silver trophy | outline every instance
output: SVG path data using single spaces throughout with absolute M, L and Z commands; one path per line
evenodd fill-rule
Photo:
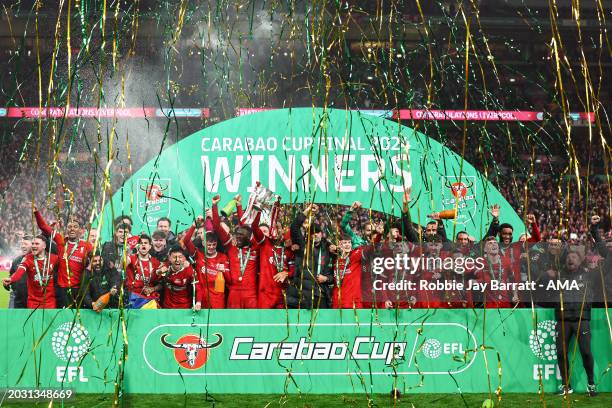
M 275 193 L 264 186 L 258 182 L 250 196 L 245 210 L 241 220 L 242 224 L 251 225 L 253 222 L 259 210 L 262 214 L 260 220 L 260 224 L 263 223 L 269 224 L 271 220 L 273 207 L 278 198 L 278 197 Z

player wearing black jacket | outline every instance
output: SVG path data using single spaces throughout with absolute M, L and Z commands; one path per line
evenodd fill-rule
M 297 214 L 290 228 L 291 239 L 293 244 L 300 247 L 294 252 L 295 272 L 287 291 L 287 303 L 289 308 L 302 308 L 309 309 L 330 307 L 328 288 L 333 276 L 330 266 L 330 258 L 329 243 L 322 236 L 322 232 L 318 224 L 314 224 L 307 227 L 307 236 L 302 231 L 305 222 L 309 216 L 313 218 L 319 208 L 313 203 L 303 212 Z
M 27 278 L 25 275 L 18 281 L 11 285 L 12 290 L 10 294 L 9 308 L 27 308 Z M 25 255 L 29 253 L 32 243 L 32 237 L 28 235 L 24 235 L 21 240 L 20 247 L 22 254 L 13 260 L 9 272 L 10 276 L 14 274 L 25 256 Z
M 83 298 L 82 307 L 91 309 L 98 298 L 109 292 L 111 293 L 110 301 L 106 308 L 117 308 L 119 294 L 118 289 L 121 285 L 119 274 L 115 268 L 111 268 L 104 264 L 103 257 L 97 254 L 91 256 L 86 269 L 84 270 L 79 293 Z

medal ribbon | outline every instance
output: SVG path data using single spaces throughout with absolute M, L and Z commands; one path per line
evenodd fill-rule
M 244 257 L 244 263 L 243 261 L 242 248 L 240 248 L 239 251 L 240 271 L 240 281 L 242 281 L 250 255 L 251 251 L 251 248 L 249 248 L 246 254 L 246 257 Z
M 152 263 L 149 257 L 147 260 L 149 271 L 149 276 L 146 276 L 144 268 L 143 267 L 142 260 L 139 256 L 139 266 L 142 274 L 143 282 L 147 285 L 149 284 L 151 276 L 152 270 Z
M 277 273 L 279 273 L 283 271 L 284 259 L 284 247 L 281 247 L 281 251 L 280 262 L 279 262 L 276 251 L 274 250 L 273 249 L 273 254 L 275 265 L 276 265 Z
M 349 266 L 350 260 L 350 253 L 345 259 L 345 264 L 341 275 L 340 276 L 337 272 L 339 268 L 339 260 L 336 261 L 336 272 L 335 270 L 336 283 L 337 287 L 341 287 L 346 271 L 347 267 Z
M 38 260 L 35 256 L 34 260 L 34 264 L 36 272 L 36 276 L 41 287 L 46 287 L 48 283 L 49 276 L 50 276 L 48 268 L 48 258 L 46 257 L 44 258 L 43 263 L 44 277 L 40 270 L 38 264 Z M 44 284 L 43 281 L 43 276 L 44 278 Z
M 71 271 L 69 265 L 69 260 L 72 255 L 73 255 L 77 248 L 80 241 L 76 241 L 78 242 L 75 242 L 69 254 L 68 255 L 65 251 L 64 254 L 64 260 L 66 264 L 66 268 L 68 281 L 68 286 L 71 287 Z
M 502 279 L 503 270 L 502 267 L 502 258 L 500 257 L 498 265 L 498 275 L 497 279 L 500 283 Z M 489 263 L 489 273 L 492 279 L 495 279 L 495 274 L 493 270 L 492 265 L 493 264 Z

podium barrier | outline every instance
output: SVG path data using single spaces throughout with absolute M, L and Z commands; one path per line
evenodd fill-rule
M 105 310 L 100 314 L 87 310 L 0 310 L 1 386 L 70 388 L 82 393 L 110 393 L 119 385 L 127 393 L 283 393 L 380 393 L 387 393 L 394 387 L 406 392 L 433 393 L 485 392 L 502 388 L 503 392 L 538 392 L 541 385 L 545 392 L 554 392 L 560 383 L 554 341 L 554 311 L 547 309 L 502 309 L 476 310 L 318 310 L 217 310 L 194 313 L 190 310 L 126 310 L 122 318 L 118 310 Z M 596 379 L 599 391 L 612 391 L 612 376 L 605 371 L 612 358 L 611 335 L 604 309 L 593 309 L 591 324 Z M 578 391 L 585 389 L 586 379 L 579 354 L 572 341 L 569 353 L 577 353 L 572 370 L 572 385 Z

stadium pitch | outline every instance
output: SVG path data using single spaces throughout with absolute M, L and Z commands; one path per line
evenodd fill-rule
M 142 408 L 154 406 L 177 407 L 251 408 L 249 407 L 282 408 L 296 407 L 303 408 L 379 407 L 474 407 L 481 408 L 485 400 L 492 397 L 487 394 L 405 394 L 399 400 L 395 400 L 384 394 L 373 395 L 370 401 L 365 395 L 286 395 L 232 394 L 205 395 L 201 394 L 177 395 L 160 394 L 156 395 L 132 394 L 124 397 L 114 406 L 113 395 L 83 394 L 68 402 L 55 401 L 52 406 L 48 403 L 31 403 L 1 404 L 2 407 L 53 406 L 60 406 L 64 408 L 79 407 L 95 408 L 112 406 L 136 408 Z M 592 398 L 582 394 L 573 394 L 568 401 L 556 395 L 547 394 L 540 396 L 536 394 L 505 394 L 498 402 L 494 395 L 495 407 L 512 408 L 536 407 L 557 408 L 573 407 L 577 408 L 596 407 L 612 407 L 612 393 L 604 393 Z

